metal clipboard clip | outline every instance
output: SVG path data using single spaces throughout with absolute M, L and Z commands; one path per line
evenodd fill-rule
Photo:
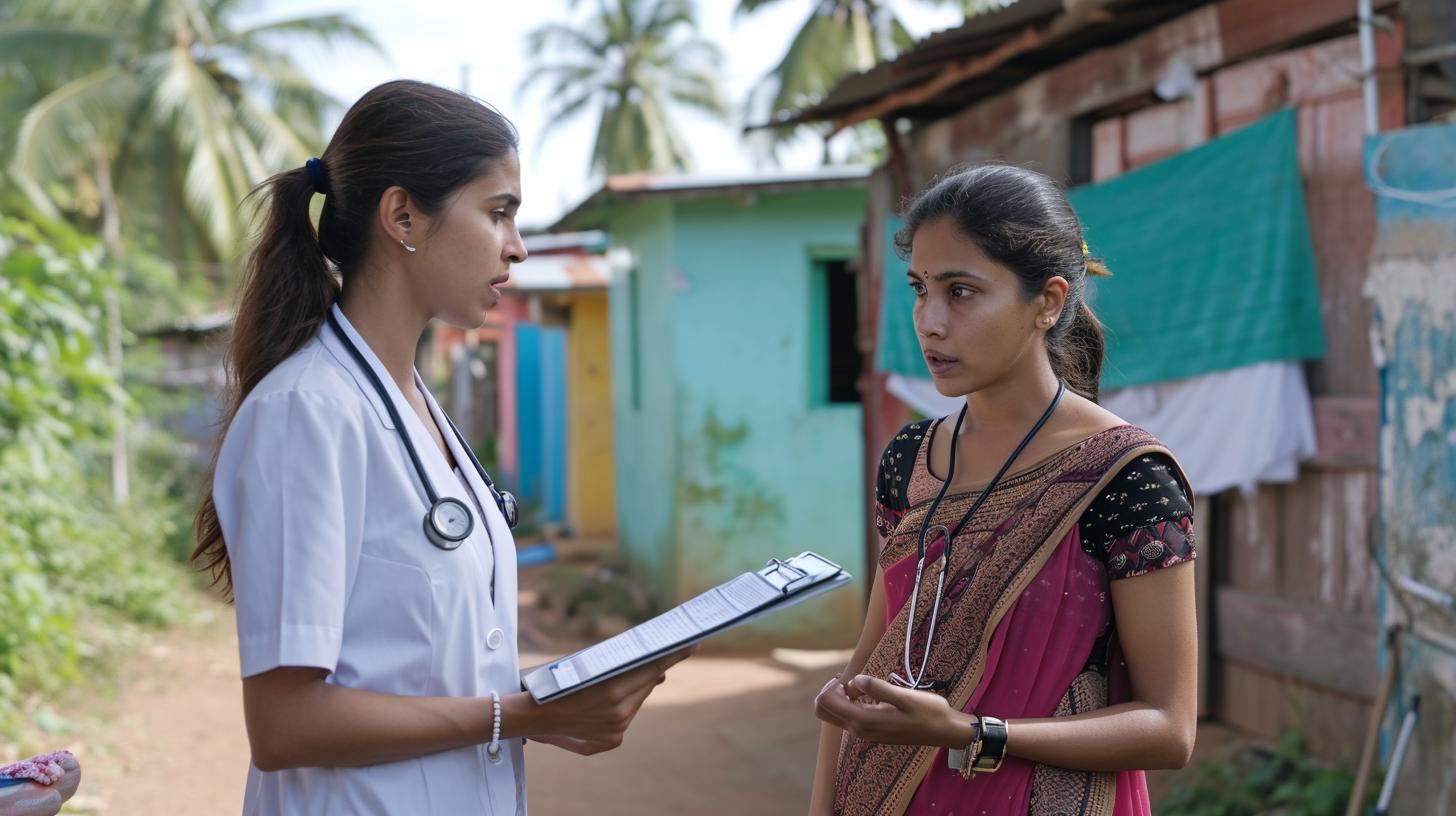
M 781 593 L 788 594 L 796 583 L 812 578 L 813 576 L 804 570 L 777 558 L 768 560 L 767 565 L 775 572 L 781 572 L 785 571 L 797 577 L 792 578 L 780 589 Z

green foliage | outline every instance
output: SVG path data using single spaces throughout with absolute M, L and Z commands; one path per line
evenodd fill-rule
M 843 78 L 864 71 L 910 47 L 912 40 L 887 0 L 816 0 L 803 25 L 780 60 L 753 88 L 746 103 L 746 117 L 755 122 L 770 121 L 824 99 Z M 802 127 L 824 134 L 828 133 L 825 124 L 771 128 L 752 137 L 768 155 L 800 133 Z M 738 15 L 749 15 L 779 0 L 739 0 Z M 874 153 L 875 145 L 859 144 L 859 153 Z M 862 132 L 855 137 L 861 142 L 872 137 Z
M 696 9 L 687 0 L 605 0 L 583 24 L 548 23 L 529 33 L 528 50 L 540 57 L 521 89 L 522 93 L 540 82 L 548 83 L 548 124 L 545 133 L 591 108 L 600 112 L 591 168 L 610 174 L 688 170 L 690 158 L 687 146 L 672 118 L 675 110 L 692 109 L 722 118 L 728 110 L 721 97 L 717 73 L 722 57 L 717 48 L 696 35 Z
M 109 443 L 112 407 L 117 399 L 136 409 L 103 359 L 103 299 L 116 282 L 93 242 L 60 225 L 28 222 L 0 216 L 0 729 L 14 714 L 18 694 L 31 690 L 48 691 L 79 677 L 83 663 L 105 640 L 107 621 L 132 621 L 153 625 L 165 624 L 180 615 L 177 560 L 166 556 L 163 542 L 176 531 L 178 504 L 145 479 L 123 512 L 110 501 Z
M 1192 786 L 1176 788 L 1156 808 L 1160 816 L 1255 816 L 1259 814 L 1278 814 L 1282 816 L 1341 816 L 1345 811 L 1353 786 L 1353 775 L 1347 770 L 1318 763 L 1308 755 L 1302 735 L 1294 729 L 1284 733 L 1272 751 L 1260 748 L 1245 749 L 1231 757 L 1205 761 L 1198 767 L 1196 780 Z M 1368 805 L 1373 805 L 1380 784 L 1378 778 L 1371 786 Z
M 106 207 L 111 187 L 127 240 L 166 257 L 228 263 L 236 257 L 247 231 L 246 212 L 238 207 L 246 192 L 271 174 L 294 167 L 322 146 L 325 116 L 341 105 L 302 73 L 287 47 L 294 44 L 360 46 L 381 51 L 370 33 L 343 15 L 310 16 L 245 26 L 238 20 L 244 7 L 235 0 L 0 0 L 0 144 L 13 179 L 37 206 L 72 217 L 79 223 L 95 222 Z
M 865 71 L 910 49 L 915 42 L 896 15 L 894 0 L 813 0 L 803 25 L 780 60 L 753 88 L 746 105 L 745 116 L 752 122 L 769 122 L 824 100 L 844 78 Z M 768 128 L 751 137 L 768 155 L 806 131 L 826 136 L 830 129 L 824 122 Z M 884 137 L 874 125 L 853 128 L 849 161 L 879 163 Z M 991 12 L 1012 4 L 1015 0 L 918 0 L 920 5 L 959 7 L 966 17 Z M 736 14 L 745 17 L 783 0 L 739 0 Z

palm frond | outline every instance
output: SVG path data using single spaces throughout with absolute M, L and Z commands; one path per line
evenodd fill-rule
M 694 6 L 684 0 L 659 0 L 647 11 L 646 18 L 640 26 L 640 31 L 649 38 L 655 35 L 662 36 L 681 24 L 690 27 L 697 25 Z
M 729 108 L 720 95 L 716 84 L 711 76 L 700 74 L 687 74 L 674 77 L 669 83 L 668 93 L 674 101 L 719 118 L 726 118 L 729 114 Z
M 135 99 L 139 91 L 133 74 L 122 66 L 110 66 L 87 74 L 63 85 L 31 106 L 24 118 L 17 134 L 13 168 L 17 174 L 42 182 L 70 175 L 89 163 L 96 140 L 115 136 L 109 126 Z
M 530 31 L 527 36 L 528 53 L 539 54 L 553 49 L 579 56 L 591 55 L 600 57 L 605 51 L 606 46 L 578 28 L 562 23 L 546 23 Z
M 554 83 L 544 95 L 545 99 L 553 99 L 569 89 L 575 84 L 584 83 L 597 87 L 602 84 L 601 80 L 605 73 L 605 66 L 600 64 L 580 63 L 552 63 L 535 66 L 531 74 L 526 77 L 517 88 L 517 99 L 524 97 L 531 89 L 548 82 Z
M 676 45 L 670 52 L 670 61 L 676 64 L 697 64 L 715 69 L 723 63 L 723 52 L 715 43 L 700 39 L 695 39 Z
M 387 56 L 384 47 L 368 28 L 354 21 L 347 14 L 329 14 L 294 18 L 266 23 L 230 33 L 219 40 L 219 45 L 237 45 L 244 46 L 250 43 L 267 43 L 294 38 L 299 38 L 330 47 L 347 46 L 363 47 L 382 57 Z
M 543 146 L 555 127 L 560 126 L 576 118 L 591 104 L 596 100 L 597 95 L 593 93 L 583 93 L 578 96 L 565 102 L 548 112 L 546 125 L 542 130 L 538 143 L 538 151 Z
M 741 17 L 752 14 L 762 8 L 772 5 L 781 0 L 740 0 L 735 11 L 735 17 Z
M 550 99 L 565 99 L 554 107 L 547 131 L 596 104 L 600 111 L 591 163 L 593 170 L 613 174 L 638 171 L 663 171 L 686 168 L 689 158 L 686 146 L 672 119 L 675 108 L 692 108 L 716 115 L 725 115 L 715 70 L 721 63 L 721 54 L 714 45 L 696 36 L 696 11 L 690 0 L 599 0 L 599 8 L 581 24 L 553 23 L 536 28 L 528 36 L 528 48 L 543 60 L 521 86 L 522 91 L 550 82 Z
M 260 159 L 260 167 L 256 173 L 250 172 L 250 181 L 266 177 L 277 169 L 301 164 L 312 152 L 299 136 L 298 129 L 286 122 L 275 112 L 249 96 L 245 96 L 235 104 L 239 120 L 251 141 L 256 146 Z
M 857 0 L 819 0 L 778 63 L 751 89 L 745 108 L 748 117 L 762 121 L 779 112 L 801 108 L 823 99 L 845 76 L 865 70 L 911 46 L 912 38 L 894 14 L 889 3 Z M 796 128 L 769 128 L 755 133 L 749 141 L 768 146 L 770 154 L 779 145 L 792 138 Z M 988 3 L 1003 4 L 1003 0 L 925 0 L 939 4 L 972 5 Z M 740 0 L 739 13 L 750 12 L 768 4 L 771 0 Z
M 0 54 L 4 54 L 7 62 L 13 61 L 32 74 L 51 68 L 62 70 L 74 70 L 76 66 L 89 63 L 94 66 L 103 65 L 116 48 L 115 34 L 102 29 L 48 22 L 12 22 L 0 25 Z
M 237 242 L 236 204 L 251 184 L 235 142 L 227 130 L 234 120 L 211 80 L 194 62 L 185 49 L 174 49 L 172 61 L 153 94 L 154 106 L 161 117 L 175 121 L 174 131 L 187 158 L 185 185 L 188 207 L 202 224 L 210 241 L 219 254 L 230 255 Z
M 774 89 L 769 113 L 800 107 L 818 100 L 828 93 L 839 79 L 854 70 L 857 64 L 855 34 L 849 26 L 840 24 L 830 17 L 812 14 L 796 36 L 779 64 L 762 81 Z

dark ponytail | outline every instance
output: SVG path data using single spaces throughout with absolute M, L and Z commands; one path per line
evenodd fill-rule
M 905 225 L 894 239 L 899 255 L 908 259 L 915 233 L 924 223 L 948 217 L 984 254 L 1013 271 L 1021 281 L 1023 292 L 1029 299 L 1041 293 L 1048 279 L 1061 275 L 1068 283 L 1068 292 L 1060 317 L 1046 333 L 1046 346 L 1053 371 L 1072 390 L 1096 402 L 1105 349 L 1102 326 L 1085 299 L 1086 278 L 1109 275 L 1104 264 L 1087 253 L 1078 219 L 1061 188 L 1051 178 L 1031 170 L 1004 164 L 979 164 L 951 171 L 914 198 L 906 208 Z
M 1071 320 L 1063 329 L 1060 323 L 1052 328 L 1054 333 L 1060 329 L 1060 335 L 1055 337 L 1049 331 L 1047 344 L 1048 352 L 1053 371 L 1074 391 L 1096 403 L 1099 396 L 1099 379 L 1105 353 L 1105 343 L 1102 325 L 1084 298 L 1079 300 Z
M 349 109 L 321 158 L 271 177 L 251 193 L 267 203 L 264 224 L 240 281 L 238 303 L 226 355 L 226 383 L 219 443 L 246 396 L 268 373 L 316 335 L 349 275 L 362 266 L 369 248 L 374 211 L 383 193 L 395 184 L 407 190 L 416 206 L 429 215 L 439 212 L 454 191 L 489 170 L 492 162 L 517 151 L 518 135 L 509 121 L 496 110 L 466 95 L 420 82 L 394 81 L 374 88 Z M 227 596 L 231 594 L 230 563 L 210 487 L 216 464 L 216 451 L 195 521 L 196 546 L 191 559 L 196 569 L 209 571 Z M 313 194 L 327 191 L 317 232 L 309 215 Z

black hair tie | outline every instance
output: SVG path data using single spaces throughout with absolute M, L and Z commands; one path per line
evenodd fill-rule
M 308 173 L 310 180 L 315 191 L 320 194 L 327 194 L 328 190 L 323 164 L 321 159 L 315 157 L 307 160 L 305 167 Z

